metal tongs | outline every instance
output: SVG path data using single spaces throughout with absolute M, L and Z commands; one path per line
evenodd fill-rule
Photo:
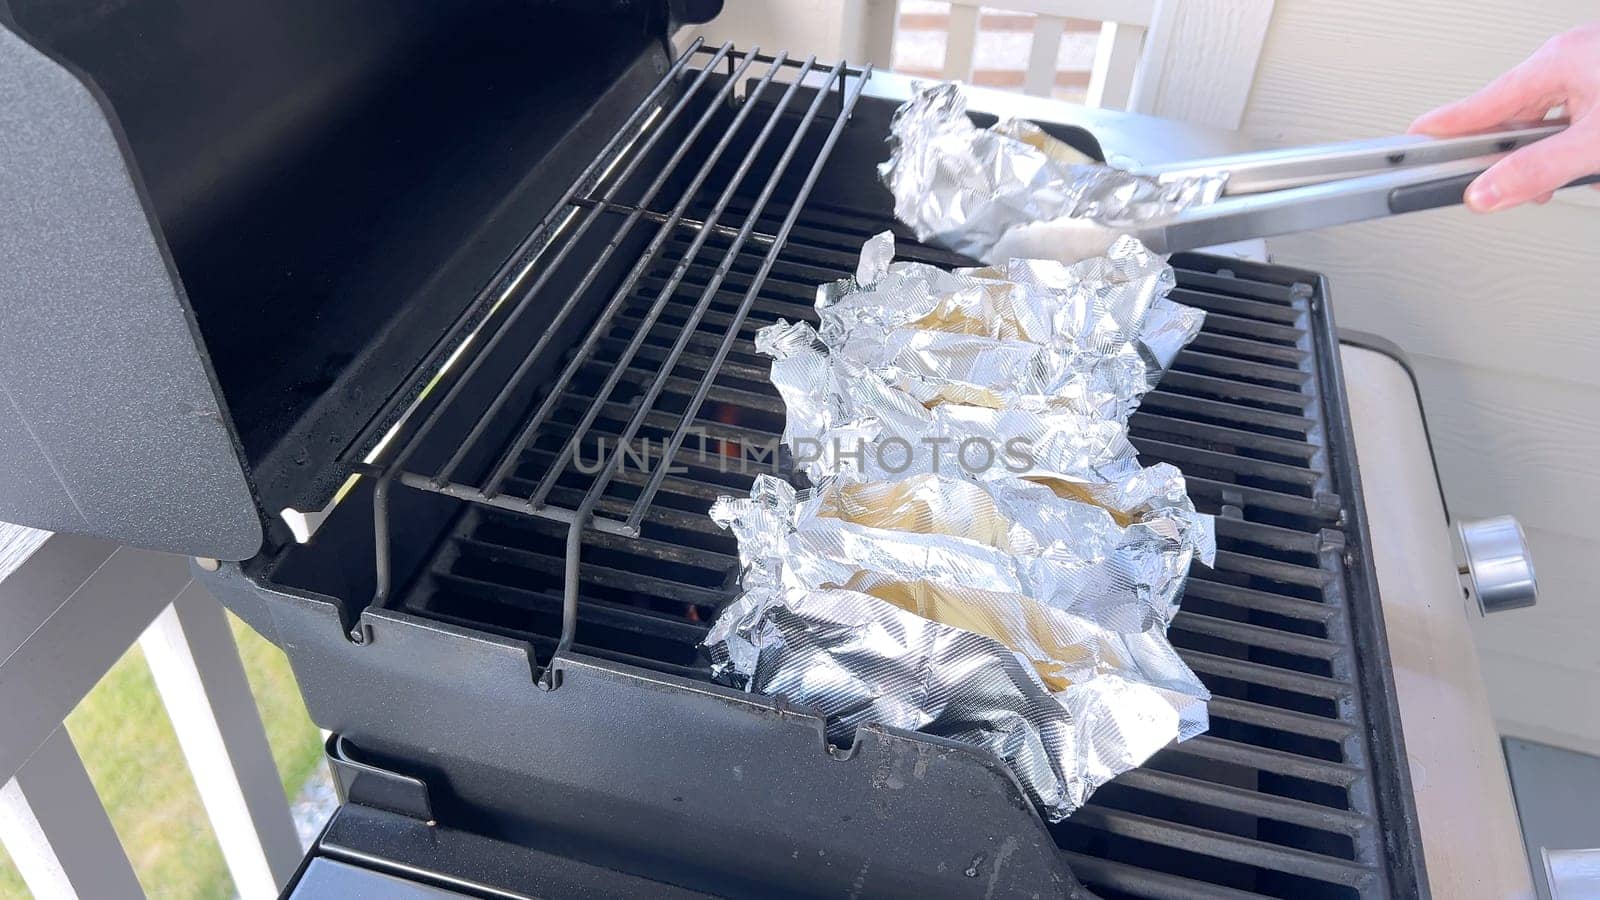
M 1222 174 L 1227 176 L 1222 196 L 1212 204 L 1190 208 L 1165 219 L 1132 227 L 1131 232 L 1155 252 L 1169 253 L 1243 240 L 1291 233 L 1462 203 L 1467 185 L 1482 172 L 1514 150 L 1559 133 L 1568 125 L 1564 120 L 1546 120 L 1487 133 L 1440 139 L 1411 135 L 1275 150 L 1167 164 L 1140 169 L 1137 173 L 1164 181 L 1178 178 Z M 1573 181 L 1568 186 L 1600 182 L 1600 174 Z M 1109 226 L 1082 222 L 1096 228 Z

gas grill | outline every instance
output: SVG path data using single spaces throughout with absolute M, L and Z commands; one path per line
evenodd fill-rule
M 184 287 L 149 299 L 154 322 L 182 325 L 200 352 L 162 361 L 159 346 L 112 355 L 96 404 L 141 403 L 132 389 L 157 377 L 162 399 L 194 404 L 181 416 L 153 407 L 135 434 L 67 425 L 41 435 L 40 451 L 120 444 L 121 506 L 144 514 L 65 512 L 54 496 L 106 497 L 105 471 L 58 466 L 23 489 L 0 488 L 0 517 L 196 555 L 196 572 L 223 602 L 288 653 L 314 720 L 335 733 L 327 748 L 345 801 L 301 868 L 294 896 L 346 896 L 358 888 L 424 896 L 852 896 L 1407 897 L 1427 894 L 1325 282 L 1315 273 L 1200 254 L 1178 255 L 1175 300 L 1206 310 L 1206 327 L 1131 421 L 1142 460 L 1180 466 L 1198 507 L 1219 517 L 1217 566 L 1194 569 L 1170 638 L 1213 693 L 1210 730 L 1108 784 L 1065 823 L 1044 824 L 998 759 L 938 738 L 868 725 L 849 746 L 830 746 L 816 715 L 713 683 L 699 644 L 719 607 L 738 593 L 736 543 L 704 515 L 719 494 L 743 495 L 757 472 L 791 470 L 777 442 L 785 412 L 751 336 L 777 319 L 814 319 L 815 286 L 850 275 L 864 239 L 893 229 L 900 256 L 950 267 L 974 262 L 904 234 L 875 175 L 894 102 L 871 94 L 871 69 L 803 55 L 696 45 L 676 55 L 663 37 L 688 14 L 679 4 L 617 3 L 600 15 L 557 3 L 561 27 L 609 29 L 603 47 L 525 63 L 534 49 L 483 30 L 553 12 L 408 11 L 362 75 L 400 78 L 408 52 L 433 64 L 418 118 L 450 108 L 454 137 L 368 119 L 396 100 L 379 82 L 335 96 L 298 144 L 266 143 L 312 168 L 256 183 L 234 171 L 227 203 L 200 204 L 169 167 L 186 152 L 164 144 L 139 62 L 104 53 L 95 30 L 12 0 L 16 31 L 75 63 L 103 91 L 155 233 L 143 235 Z M 357 189 L 306 197 L 366 165 L 376 180 L 425 171 L 416 204 Z M 437 222 L 372 220 L 372 247 L 339 232 L 368 217 L 424 215 L 423 200 L 442 203 Z M 1090 131 L 1042 121 L 1054 135 L 1100 157 Z M 185 108 L 202 132 L 227 116 L 198 100 Z M 519 99 L 525 64 L 554 81 Z M 335 14 L 306 6 L 290 19 L 310 29 Z M 305 213 L 329 216 L 306 224 L 325 244 L 290 235 Z M 370 140 L 337 130 L 354 123 L 387 130 Z M 116 318 L 119 300 L 74 311 Z M 20 471 L 43 471 L 19 450 Z

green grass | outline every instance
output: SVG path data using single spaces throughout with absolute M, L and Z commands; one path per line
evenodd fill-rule
M 147 894 L 165 900 L 210 900 L 234 896 L 232 881 L 140 648 L 136 644 L 117 662 L 66 720 L 67 727 Z M 229 614 L 231 624 L 287 796 L 292 799 L 320 761 L 321 736 L 307 716 L 287 660 L 280 651 Z M 0 898 L 30 896 L 8 857 L 0 849 Z

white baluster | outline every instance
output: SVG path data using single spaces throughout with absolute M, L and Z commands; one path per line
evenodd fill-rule
M 1047 97 L 1052 95 L 1055 84 L 1057 61 L 1066 23 L 1064 17 L 1040 14 L 1036 16 L 1024 84 L 1025 93 L 1036 96 Z
M 972 78 L 976 42 L 979 24 L 979 8 L 974 5 L 967 5 L 957 2 L 951 4 L 943 78 L 952 81 L 968 81 Z
M 269 746 L 223 608 L 199 586 L 191 584 L 152 622 L 140 641 L 239 893 L 246 900 L 275 897 L 296 867 L 302 853 Z
M 144 896 L 124 850 L 64 725 L 58 727 L 0 790 L 0 839 L 36 900 L 122 900 Z
M 1087 105 L 1113 109 L 1127 109 L 1138 72 L 1146 33 L 1144 26 L 1127 23 L 1106 22 L 1103 26 L 1086 97 Z
M 884 70 L 890 69 L 893 62 L 893 52 L 899 12 L 898 0 L 864 0 L 859 12 L 861 35 L 860 50 L 851 57 L 851 62 L 869 64 Z

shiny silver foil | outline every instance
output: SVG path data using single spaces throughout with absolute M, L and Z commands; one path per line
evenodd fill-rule
M 818 289 L 819 327 L 782 321 L 757 332 L 756 349 L 774 359 L 770 377 L 788 406 L 785 441 L 816 488 L 802 492 L 774 476 L 759 476 L 748 499 L 720 498 L 711 516 L 738 537 L 744 593 L 720 613 L 705 642 L 719 678 L 824 713 L 832 740 L 843 742 L 867 721 L 919 730 L 984 747 L 1006 762 L 1047 817 L 1058 820 L 1078 808 L 1096 787 L 1168 744 L 1205 730 L 1207 692 L 1165 639 L 1191 561 L 1214 561 L 1213 520 L 1195 510 L 1177 468 L 1140 465 L 1127 435 L 1127 416 L 1200 326 L 1201 313 L 1170 302 L 1171 269 L 1133 240 L 1118 241 L 1106 255 L 1074 264 L 1029 260 L 955 271 L 894 260 L 893 239 L 885 233 L 866 242 L 856 276 Z
M 888 231 L 868 239 L 855 277 L 819 288 L 817 304 L 821 321 L 819 337 L 835 354 L 873 369 L 924 403 L 959 402 L 994 407 L 1073 408 L 1123 420 L 1202 325 L 1204 312 L 1165 299 L 1176 283 L 1171 266 L 1129 236 L 1115 241 L 1106 254 L 1070 265 L 1048 260 L 1013 259 L 1001 266 L 948 272 L 925 264 L 893 261 L 894 239 Z
M 1192 558 L 1211 564 L 1216 549 L 1212 518 L 1196 512 L 1185 491 L 1182 475 L 1173 466 L 1159 465 L 1141 471 L 1121 485 L 1095 485 L 1092 490 L 1062 497 L 1047 483 L 1015 478 L 981 482 L 960 476 L 920 473 L 891 480 L 831 479 L 799 500 L 790 485 L 764 475 L 757 500 L 720 499 L 711 516 L 747 541 L 754 539 L 747 526 L 735 522 L 753 505 L 782 512 L 786 535 L 783 551 L 790 573 L 801 572 L 809 585 L 862 588 L 863 584 L 926 582 L 946 591 L 973 591 L 1026 598 L 1124 632 L 1166 627 L 1177 607 L 1179 591 Z
M 1114 482 L 1137 470 L 1125 420 L 1204 321 L 1202 312 L 1165 299 L 1174 282 L 1170 266 L 1129 237 L 1115 242 L 1109 254 L 1070 265 L 1040 260 L 1011 260 L 1005 266 L 949 271 L 921 263 L 893 262 L 893 237 L 885 232 L 866 242 L 856 276 L 818 290 L 820 331 L 805 323 L 780 322 L 757 333 L 757 350 L 775 359 L 770 376 L 789 408 L 785 434 L 799 465 L 814 478 L 847 471 L 869 476 L 964 470 L 980 477 L 1054 475 L 1077 481 Z
M 823 350 L 815 332 L 807 323 L 779 323 L 757 333 L 757 349 L 775 357 L 770 377 L 784 399 L 788 410 L 784 436 L 798 467 L 815 480 L 837 474 L 883 477 L 920 472 L 963 472 L 982 479 L 1025 475 L 1097 482 L 1114 481 L 1138 468 L 1136 453 L 1121 422 L 1084 409 L 1062 408 L 993 407 L 945 402 L 928 406 L 872 368 Z
M 1190 207 L 1214 201 L 1224 188 L 1225 175 L 1157 181 L 1105 165 L 1071 162 L 1071 150 L 1023 120 L 1005 120 L 988 129 L 977 128 L 966 115 L 966 102 L 958 84 L 944 83 L 923 87 L 897 111 L 891 125 L 891 154 L 879 172 L 895 199 L 895 216 L 912 228 L 919 240 L 934 242 L 986 262 L 1004 263 L 994 249 L 1014 229 L 1065 218 L 1085 218 L 1114 227 L 1148 223 Z M 1075 259 L 1067 247 L 1062 253 Z
M 830 738 L 843 743 L 861 723 L 876 722 L 945 736 L 989 749 L 1008 764 L 1045 815 L 1056 821 L 1080 806 L 1095 788 L 1167 744 L 1205 731 L 1208 693 L 1165 640 L 1165 616 L 1151 617 L 1148 602 L 1175 589 L 1194 554 L 1210 559 L 1208 518 L 1149 504 L 1127 525 L 1095 504 L 1059 499 L 1046 489 L 1021 480 L 982 483 L 930 474 L 891 482 L 829 481 L 814 491 L 798 492 L 782 480 L 761 475 L 747 500 L 720 499 L 711 515 L 738 535 L 745 593 L 719 615 L 706 641 L 718 674 L 749 689 L 817 709 L 828 717 Z

